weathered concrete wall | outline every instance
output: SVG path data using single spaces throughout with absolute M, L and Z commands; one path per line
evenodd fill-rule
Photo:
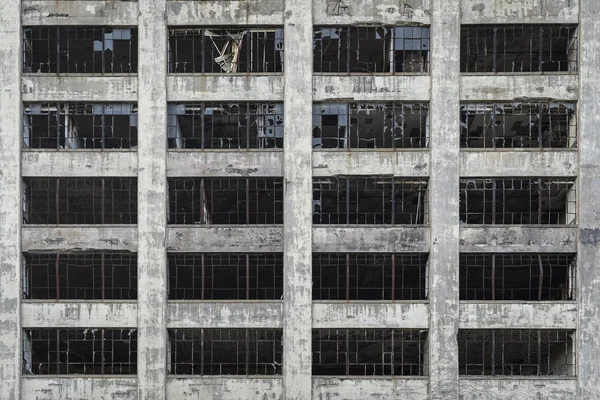
M 104 101 L 123 102 L 135 102 L 138 98 L 138 80 L 134 75 L 124 76 L 102 76 L 76 75 L 72 74 L 59 76 L 55 75 L 42 75 L 30 74 L 22 76 L 22 94 L 24 102 L 57 101 L 77 101 L 100 102 Z
M 170 226 L 167 231 L 167 251 L 174 252 L 281 252 L 283 248 L 283 227 L 268 225 L 255 225 L 251 227 L 237 226 L 180 226 Z
M 318 177 L 324 176 L 347 175 L 381 175 L 408 176 L 428 177 L 430 174 L 429 162 L 430 156 L 428 150 L 402 151 L 369 151 L 353 150 L 352 152 L 346 151 L 315 151 L 313 154 L 313 176 Z
M 363 227 L 355 226 L 351 227 L 337 226 L 321 227 L 316 224 L 313 230 L 313 252 L 428 252 L 430 248 L 429 229 L 425 227 L 399 226 L 375 226 Z
M 137 151 L 94 151 L 68 150 L 58 151 L 54 150 L 46 151 L 31 150 L 22 152 L 22 176 L 27 177 L 110 177 L 137 177 L 138 162 Z
M 207 74 L 199 75 L 176 74 L 167 76 L 167 86 L 168 90 L 167 97 L 169 102 L 181 102 L 186 101 L 190 102 L 207 101 L 283 101 L 283 78 L 282 74 L 266 75 L 229 75 Z
M 180 379 L 171 377 L 167 380 L 167 400 L 201 400 L 208 399 L 231 400 L 240 400 L 245 394 L 244 398 L 262 400 L 284 400 L 283 380 L 279 377 L 251 378 L 239 378 L 232 376 L 226 377 L 197 377 Z
M 105 0 L 86 0 L 85 2 L 69 1 L 25 0 L 22 3 L 23 25 L 60 25 L 64 26 L 71 25 L 106 25 L 129 26 L 137 25 L 138 21 L 138 2 L 109 1 Z
M 21 383 L 22 389 L 22 400 L 37 400 L 72 400 L 104 400 L 108 399 L 131 400 L 138 400 L 137 385 L 137 379 L 134 377 L 81 377 L 75 378 L 53 377 L 54 378 L 42 377 L 24 376 Z
M 430 0 L 315 0 L 313 6 L 313 19 L 315 25 L 327 25 L 338 24 L 342 25 L 351 24 L 420 24 L 428 25 L 431 23 Z
M 333 74 L 318 74 L 313 77 L 313 95 L 314 101 L 342 100 L 349 101 L 397 101 L 401 100 L 412 101 L 428 101 L 430 97 L 430 91 L 431 83 L 430 78 L 426 74 L 404 75 L 393 76 L 389 75 L 367 75 L 341 76 Z
M 516 75 L 478 75 L 461 75 L 460 94 L 461 101 L 501 101 L 517 99 L 553 99 L 573 101 L 577 100 L 578 96 L 578 75 L 534 75 L 530 74 Z
M 401 399 L 404 400 L 426 400 L 431 398 L 428 396 L 427 379 L 410 378 L 382 379 L 362 377 L 358 378 L 315 377 L 313 380 L 313 400 L 349 400 L 364 399 L 387 400 Z
M 110 251 L 123 250 L 137 252 L 137 229 L 133 226 L 110 226 L 105 225 L 101 226 L 67 226 L 57 227 L 25 225 L 21 228 L 22 246 L 22 251 L 74 251 L 105 250 Z
M 355 328 L 359 326 L 363 328 L 391 328 L 414 329 L 428 329 L 428 307 L 427 303 L 407 302 L 384 303 L 378 302 L 314 302 L 313 307 L 313 328 Z
M 577 382 L 575 379 L 562 379 L 554 377 L 551 379 L 534 379 L 521 378 L 517 379 L 495 378 L 483 378 L 479 379 L 475 378 L 460 378 L 460 387 L 458 400 L 478 400 L 482 399 L 507 400 L 541 399 L 546 400 L 572 400 L 579 397 L 575 397 Z
M 92 327 L 115 328 L 135 328 L 137 324 L 137 312 L 138 306 L 135 301 L 118 301 L 90 302 L 65 300 L 65 301 L 49 303 L 38 301 L 23 302 L 21 311 L 22 317 L 22 326 L 26 328 L 45 328 L 78 327 L 87 328 Z
M 576 329 L 577 323 L 577 308 L 575 302 L 498 302 L 490 303 L 460 302 L 460 329 L 505 329 L 509 327 L 513 329 Z
M 461 0 L 462 20 L 462 24 L 485 24 L 489 23 L 502 24 L 514 24 L 563 23 L 570 23 L 577 24 L 579 15 L 579 0 Z
M 279 301 L 206 301 L 202 302 L 192 301 L 169 301 L 168 306 L 168 328 L 195 328 L 199 327 L 210 328 L 281 328 L 283 324 L 283 302 Z
M 529 176 L 544 177 L 571 177 L 576 176 L 578 169 L 578 150 L 556 151 L 549 151 L 545 149 L 540 151 L 535 149 L 523 151 L 513 150 L 475 150 L 461 151 L 460 158 L 460 177 L 525 177 Z
M 167 153 L 167 176 L 172 177 L 182 176 L 191 177 L 197 176 L 210 177 L 283 177 L 283 151 L 267 151 L 263 150 L 253 151 L 240 151 L 233 154 L 228 151 L 190 151 L 174 150 Z
M 515 227 L 508 226 L 504 227 L 494 226 L 470 226 L 462 225 L 460 229 L 460 252 L 568 252 L 572 253 L 577 251 L 578 230 L 574 227 L 544 226 L 521 226 Z
M 206 26 L 239 25 L 282 25 L 284 18 L 283 16 L 284 0 L 241 0 L 221 1 L 217 0 L 205 1 L 183 1 L 177 0 L 168 2 L 168 7 L 167 18 L 169 26 L 176 25 L 197 25 L 199 20 Z

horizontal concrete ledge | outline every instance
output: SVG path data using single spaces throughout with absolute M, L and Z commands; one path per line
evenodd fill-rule
M 167 99 L 171 102 L 228 101 L 268 101 L 283 102 L 283 74 L 268 75 L 254 74 L 179 74 L 172 74 L 167 77 Z
M 345 400 L 356 399 L 391 399 L 414 400 L 426 400 L 429 398 L 428 393 L 428 384 L 429 380 L 425 377 L 420 378 L 414 377 L 382 377 L 378 378 L 366 377 L 312 377 L 312 391 L 312 400 L 335 399 Z
M 574 101 L 578 100 L 579 84 L 578 75 L 543 75 L 525 74 L 503 75 L 483 74 L 471 75 L 463 74 L 461 78 L 461 101 L 503 101 L 523 99 L 550 99 Z
M 536 0 L 519 0 L 517 3 L 512 0 L 461 0 L 461 6 L 462 24 L 515 24 L 566 23 L 577 24 L 579 15 L 579 0 L 546 0 L 543 2 Z
M 557 303 L 547 302 L 525 303 L 521 302 L 517 303 L 470 303 L 460 302 L 460 316 L 459 329 L 504 329 L 508 327 L 516 329 L 577 329 L 577 308 L 576 303 Z
M 23 225 L 21 229 L 22 241 L 22 251 L 41 252 L 56 251 L 117 251 L 115 250 L 137 252 L 137 227 L 133 226 L 117 226 L 113 225 L 93 226 L 71 226 L 53 227 L 34 225 Z
M 403 0 L 401 3 L 396 0 L 354 0 L 352 1 L 337 2 L 319 1 L 313 2 L 313 19 L 315 25 L 330 25 L 337 24 L 341 25 L 362 24 L 389 24 L 394 25 L 417 24 L 429 25 L 431 22 L 431 0 Z
M 200 20 L 204 26 L 239 25 L 243 22 L 244 25 L 268 25 L 272 26 L 283 25 L 284 18 L 283 13 L 283 0 L 261 0 L 237 1 L 208 0 L 198 1 L 178 1 L 172 0 L 167 3 L 167 24 L 171 26 L 176 25 L 197 25 Z
M 429 252 L 430 242 L 429 228 L 421 226 L 314 226 L 313 231 L 313 252 Z
M 137 400 L 138 396 L 137 377 L 133 376 L 129 377 L 100 376 L 96 377 L 68 376 L 70 377 L 56 376 L 50 376 L 41 377 L 23 375 L 21 381 L 21 399 L 80 399 L 93 400 L 116 399 Z
M 112 302 L 70 302 L 66 300 L 59 302 L 22 302 L 21 312 L 22 318 L 22 327 L 27 328 L 121 328 L 135 328 L 137 324 L 137 301 Z
M 315 302 L 313 305 L 313 328 L 393 328 L 416 329 L 428 329 L 428 312 L 429 308 L 427 303 L 383 303 L 353 302 L 345 303 Z
M 508 226 L 504 227 L 498 226 L 486 226 L 482 225 L 474 226 L 460 225 L 460 252 L 467 252 L 556 252 L 563 253 L 568 252 L 573 253 L 577 251 L 577 245 L 578 227 L 564 227 L 548 225 L 544 226 Z
M 376 102 L 389 101 L 429 101 L 430 95 L 431 80 L 429 75 L 422 74 L 404 75 L 357 75 L 321 74 L 316 73 L 313 77 L 313 101 L 318 102 L 339 100 L 350 101 Z
M 167 177 L 185 176 L 224 177 L 283 177 L 283 151 L 249 150 L 230 151 L 218 150 L 193 151 L 172 150 L 167 152 Z
M 137 177 L 138 155 L 136 151 L 114 151 L 110 150 L 100 151 L 64 150 L 58 151 L 54 150 L 46 151 L 27 150 L 22 152 L 22 177 L 67 177 L 71 176 L 78 177 Z
M 409 150 L 351 151 L 314 151 L 312 156 L 313 170 L 313 176 L 319 177 L 324 176 L 349 175 L 380 175 L 411 176 L 426 177 L 430 175 L 430 152 L 425 148 L 424 150 Z
M 554 151 L 540 150 L 522 151 L 489 151 L 465 150 L 460 152 L 460 175 L 471 177 L 496 177 L 500 176 L 515 177 L 542 176 L 540 177 L 574 176 L 578 175 L 578 150 Z
M 207 328 L 283 328 L 283 303 L 279 301 L 271 301 L 239 302 L 233 301 L 227 302 L 173 301 L 168 301 L 167 323 L 169 328 L 196 328 L 200 327 Z
M 283 252 L 283 227 L 279 225 L 267 226 L 263 225 L 223 226 L 192 226 L 172 225 L 167 228 L 167 252 Z
M 254 399 L 283 400 L 283 378 L 280 376 L 266 377 L 259 377 L 255 376 L 238 378 L 234 376 L 200 377 L 194 376 L 185 377 L 180 376 L 167 376 L 166 399 L 173 400 L 201 400 L 208 399 L 231 400 L 239 400 L 243 398 Z
M 22 102 L 66 101 L 99 102 L 137 102 L 138 98 L 137 76 L 133 75 L 121 76 L 101 76 L 74 74 L 68 75 L 40 74 L 27 74 L 22 76 Z
M 461 399 L 469 400 L 490 399 L 499 400 L 532 399 L 571 400 L 578 398 L 577 379 L 561 379 L 560 377 L 552 376 L 536 378 L 521 378 L 507 377 L 489 378 L 485 377 L 479 378 L 461 376 L 459 379 L 459 395 Z
M 89 25 L 87 26 L 99 25 L 134 26 L 138 24 L 138 3 L 117 1 L 108 2 L 105 0 L 87 0 L 83 2 L 65 1 L 29 0 L 22 1 L 22 23 L 24 26 L 33 25 Z

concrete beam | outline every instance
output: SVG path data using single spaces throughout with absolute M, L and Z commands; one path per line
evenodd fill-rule
M 414 400 L 426 400 L 430 399 L 428 392 L 428 381 L 425 377 L 421 378 L 409 377 L 411 378 L 399 377 L 395 378 L 385 377 L 379 378 L 361 377 L 357 378 L 331 377 L 313 377 L 313 395 L 312 400 L 333 399 L 347 400 L 360 399 L 391 399 Z
M 386 303 L 376 302 L 313 302 L 313 328 L 374 328 L 421 329 L 426 330 L 428 326 L 428 316 L 429 308 L 427 303 L 405 302 Z
M 22 303 L 22 327 L 27 328 L 85 328 L 92 327 L 115 328 L 133 328 L 137 327 L 138 306 L 136 301 L 107 301 L 101 302 L 93 301 L 66 301 L 54 302 L 30 301 Z
M 283 177 L 283 151 L 271 151 L 267 150 L 231 151 L 209 150 L 202 151 L 188 150 L 175 150 L 167 152 L 167 177 L 174 177 L 254 177 Z
M 349 151 L 342 151 L 315 151 L 313 154 L 313 176 L 318 177 L 323 177 L 341 175 L 383 175 L 428 177 L 430 174 L 430 156 L 428 150 L 418 150 L 396 151 L 392 150 L 368 151 L 355 150 Z
M 65 226 L 57 227 L 25 225 L 21 228 L 22 251 L 27 252 L 96 251 L 126 251 L 137 252 L 137 229 L 133 226 L 89 226 Z
M 461 101 L 506 101 L 531 99 L 533 102 L 537 99 L 550 99 L 570 101 L 576 101 L 578 97 L 578 76 L 574 74 L 563 74 L 543 75 L 525 74 L 503 75 L 477 74 L 469 75 L 461 74 L 460 96 Z
M 513 0 L 461 0 L 462 24 L 543 24 L 557 23 L 564 24 L 566 23 L 577 24 L 579 15 L 579 0 L 521 0 L 517 2 Z
M 517 379 L 507 377 L 487 378 L 461 377 L 459 385 L 459 391 L 460 399 L 469 400 L 487 399 L 502 400 L 525 399 L 564 400 L 571 400 L 577 398 L 577 380 L 568 378 L 564 379 L 554 376 L 550 377 L 531 378 L 521 377 Z
M 429 252 L 430 248 L 429 228 L 416 226 L 370 226 L 366 227 L 356 226 L 347 227 L 339 226 L 314 226 L 313 231 L 313 252 L 320 252 Z
M 86 0 L 85 2 L 63 1 L 31 0 L 24 0 L 22 4 L 23 26 L 33 25 L 37 26 L 44 25 L 55 25 L 65 26 L 74 25 L 86 25 L 91 26 L 95 25 L 134 26 L 138 24 L 138 2 L 130 2 L 114 1 L 108 2 L 104 0 Z
M 354 101 L 371 102 L 394 101 L 429 101 L 431 84 L 430 78 L 427 74 L 399 75 L 384 74 L 380 75 L 350 75 L 342 76 L 334 74 L 318 74 L 313 77 L 313 98 L 315 102 L 336 101 Z
M 466 302 L 460 302 L 460 329 L 515 329 L 577 329 L 577 308 L 575 302 L 488 302 L 484 303 Z
M 575 253 L 577 249 L 578 228 L 573 227 L 547 226 L 528 226 L 524 225 L 518 226 L 470 226 L 462 225 L 460 231 L 460 252 L 498 253 L 507 252 L 546 252 Z
M 247 398 L 258 398 L 266 400 L 284 400 L 283 380 L 280 376 L 266 377 L 246 377 L 238 378 L 233 376 L 219 377 L 196 377 L 169 377 L 167 380 L 167 399 L 172 400 L 201 400 L 208 399 L 231 400 L 239 400 L 243 395 L 247 395 Z
M 540 177 L 572 177 L 578 174 L 578 150 L 555 151 L 539 150 L 497 150 L 491 149 L 489 150 L 468 150 L 460 152 L 460 176 L 475 177 L 529 177 L 533 176 Z
M 211 0 L 205 1 L 178 1 L 169 1 L 167 12 L 167 22 L 169 26 L 186 25 L 192 26 L 197 25 L 199 20 L 206 26 L 248 25 L 279 26 L 283 25 L 283 0 L 262 0 L 228 1 Z
M 283 76 L 279 74 L 267 75 L 269 74 L 260 75 L 254 74 L 250 75 L 238 74 L 234 75 L 228 74 L 172 74 L 167 77 L 167 98 L 169 102 L 228 101 L 283 101 Z
M 30 74 L 22 76 L 22 90 L 23 102 L 75 101 L 88 102 L 135 102 L 138 98 L 138 82 L 135 74 L 119 76 L 99 76 L 70 74 L 66 75 L 44 74 Z
M 331 25 L 335 24 L 344 25 L 364 24 L 413 25 L 421 24 L 428 25 L 431 23 L 430 0 L 404 0 L 400 1 L 394 0 L 322 0 L 314 2 L 313 9 L 313 19 L 315 25 Z
M 279 252 L 283 251 L 283 228 L 279 225 L 249 225 L 227 226 L 177 226 L 171 225 L 167 230 L 167 252 L 174 252 Z
M 137 152 L 133 151 L 110 150 L 104 151 L 54 150 L 46 151 L 29 150 L 22 152 L 22 177 L 136 177 L 138 169 L 138 157 Z
M 137 380 L 136 376 L 126 377 L 100 376 L 90 377 L 43 377 L 37 377 L 30 375 L 26 375 L 21 379 L 22 395 L 21 399 L 83 399 L 90 400 L 117 399 L 138 400 L 137 385 Z
M 200 302 L 194 301 L 168 301 L 168 328 L 195 328 L 199 327 L 206 328 L 283 328 L 283 301 L 204 301 Z

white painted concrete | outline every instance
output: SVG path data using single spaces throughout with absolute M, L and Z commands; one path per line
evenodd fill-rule
M 87 328 L 92 327 L 115 328 L 136 328 L 138 318 L 138 306 L 136 301 L 110 301 L 98 302 L 65 300 L 58 302 L 27 301 L 22 303 L 21 313 L 22 317 L 22 326 L 26 328 L 63 328 L 76 327 Z
M 86 0 L 85 2 L 63 1 L 31 0 L 23 0 L 22 4 L 23 26 L 34 25 L 59 25 L 63 26 L 74 25 L 106 25 L 129 26 L 137 25 L 138 21 L 138 2 L 133 2 L 94 0 Z
M 45 151 L 28 150 L 22 152 L 21 160 L 22 166 L 22 176 L 29 177 L 136 177 L 138 169 L 138 157 L 136 151 L 116 151 L 112 150 L 100 151 L 73 151 L 69 150 L 59 151 L 55 150 Z
M 499 24 L 521 24 L 525 23 L 529 24 L 550 23 L 570 23 L 577 24 L 579 20 L 579 0 L 521 0 L 517 1 L 513 0 L 461 0 L 462 24 L 486 24 L 490 23 Z

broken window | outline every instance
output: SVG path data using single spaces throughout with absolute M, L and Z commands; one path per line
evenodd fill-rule
M 313 281 L 313 300 L 344 300 L 348 301 L 357 300 L 427 300 L 427 254 L 396 254 L 374 253 L 313 253 L 312 259 Z
M 575 299 L 576 281 L 575 273 L 576 267 L 575 254 L 486 254 L 466 253 L 460 255 L 460 300 L 539 301 L 566 301 Z
M 169 218 L 169 224 L 283 224 L 283 178 L 170 178 L 168 182 L 169 190 L 168 194 Z
M 316 27 L 313 34 L 314 72 L 335 73 L 344 72 L 355 73 L 429 72 L 429 27 L 406 26 L 402 27 L 384 26 L 376 27 L 360 26 L 340 26 L 338 27 Z
M 137 331 L 133 329 L 114 329 L 92 328 L 65 329 L 28 329 L 24 331 L 23 354 L 23 368 L 26 373 L 37 375 L 75 374 L 80 375 L 104 375 L 137 374 Z
M 341 149 L 364 148 L 425 148 L 429 146 L 429 119 L 428 104 L 424 103 L 353 103 L 347 104 L 335 103 L 313 104 L 313 148 L 322 149 L 337 148 Z
M 24 148 L 46 149 L 126 149 L 137 148 L 137 106 L 133 104 L 119 103 L 37 103 L 37 104 L 24 104 L 23 133 Z
M 313 359 L 312 374 L 318 376 L 415 376 L 425 375 L 426 351 L 426 331 L 402 329 L 312 329 L 312 347 Z
M 23 222 L 27 224 L 137 224 L 137 178 L 85 178 L 24 178 L 24 199 Z
M 283 255 L 279 253 L 172 253 L 168 255 L 169 291 L 169 299 L 174 300 L 280 300 L 283 294 Z
M 40 27 L 24 27 L 24 68 L 23 72 L 30 73 L 137 73 L 138 47 L 137 28 L 91 27 Z
M 461 27 L 461 72 L 487 72 L 502 73 L 525 72 L 577 72 L 578 44 L 576 25 L 474 25 Z
M 282 329 L 176 329 L 169 330 L 170 342 L 170 368 L 169 373 L 177 375 L 282 375 Z
M 168 108 L 168 147 L 179 149 L 257 149 L 282 148 L 284 127 L 283 112 L 283 103 L 169 103 Z
M 313 224 L 319 224 L 424 224 L 428 223 L 428 202 L 427 179 L 384 176 L 349 176 L 341 177 L 313 178 Z
M 194 28 L 189 27 L 185 28 L 169 28 L 168 64 L 170 73 L 233 73 L 244 72 L 248 73 L 283 72 L 283 28 L 273 27 L 267 27 Z
M 137 298 L 137 257 L 135 253 L 123 252 L 104 252 L 100 253 L 60 253 L 56 254 L 40 253 L 24 253 L 23 294 L 25 299 L 64 300 L 68 299 L 87 300 L 121 299 L 128 300 Z
M 538 102 L 530 103 L 514 102 L 512 103 L 482 103 L 462 104 L 461 109 L 461 147 L 466 148 L 575 148 L 577 144 L 577 121 L 574 103 L 560 103 Z
M 458 337 L 459 359 L 459 370 L 461 375 L 524 376 L 575 376 L 575 354 L 573 346 L 573 340 L 574 332 L 565 330 L 490 330 L 459 330 Z
M 460 179 L 460 222 L 468 224 L 544 224 L 567 225 L 576 223 L 576 187 L 574 178 L 499 178 L 495 179 Z

